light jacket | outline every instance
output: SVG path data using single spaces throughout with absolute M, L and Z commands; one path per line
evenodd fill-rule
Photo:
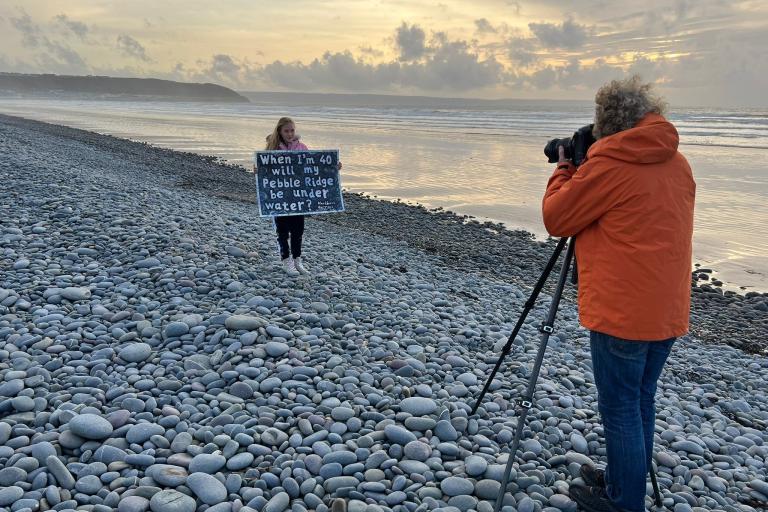
M 287 145 L 280 143 L 279 150 L 308 150 L 308 148 L 305 144 L 300 141 L 300 137 L 296 135 L 296 138 Z
M 577 169 L 571 164 L 558 166 L 549 181 L 543 201 L 543 218 L 547 231 L 554 236 L 575 236 L 579 283 L 579 315 L 581 324 L 586 328 L 628 340 L 659 341 L 683 335 L 688 331 L 691 287 L 692 240 L 695 184 L 689 164 L 678 150 L 679 137 L 675 127 L 660 115 L 648 113 L 635 127 L 598 140 L 589 149 L 586 161 Z

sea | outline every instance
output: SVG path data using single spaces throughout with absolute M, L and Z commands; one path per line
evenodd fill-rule
M 547 237 L 541 218 L 541 197 L 554 165 L 548 163 L 542 149 L 550 138 L 570 136 L 576 129 L 591 122 L 594 107 L 590 102 L 527 100 L 484 100 L 366 95 L 292 93 L 244 93 L 252 103 L 206 103 L 93 99 L 0 97 L 0 112 L 146 142 L 157 146 L 215 156 L 251 169 L 254 151 L 264 148 L 265 138 L 281 116 L 292 116 L 303 141 L 312 149 L 340 149 L 343 188 L 388 200 L 397 199 L 502 223 L 509 228 L 529 230 L 539 238 Z M 681 135 L 680 150 L 691 163 L 697 185 L 693 265 L 713 270 L 712 277 L 722 281 L 726 290 L 768 292 L 768 109 L 680 108 L 672 107 L 668 115 Z

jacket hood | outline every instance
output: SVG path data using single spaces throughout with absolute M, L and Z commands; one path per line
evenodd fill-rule
M 662 116 L 658 114 L 647 114 L 634 127 L 603 138 L 594 143 L 588 151 L 588 158 L 603 156 L 618 160 L 634 163 L 645 164 L 660 163 L 670 160 L 677 152 L 679 141 L 679 136 L 675 127 Z

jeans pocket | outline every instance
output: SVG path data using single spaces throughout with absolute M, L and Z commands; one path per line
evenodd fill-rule
M 644 342 L 640 342 L 628 341 L 612 337 L 608 337 L 607 342 L 608 351 L 614 356 L 624 359 L 634 360 L 635 359 L 644 359 L 648 350 L 648 343 Z

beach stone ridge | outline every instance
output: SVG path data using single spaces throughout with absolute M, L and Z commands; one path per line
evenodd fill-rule
M 0 177 L 6 195 L 0 213 L 0 508 L 152 512 L 331 510 L 398 512 L 429 510 L 492 511 L 519 418 L 515 403 L 525 389 L 538 348 L 538 321 L 546 314 L 548 295 L 536 304 L 475 416 L 469 413 L 512 330 L 551 243 L 438 212 L 350 196 L 349 214 L 308 219 L 304 255 L 313 274 L 294 278 L 282 274 L 271 225 L 259 218 L 254 202 L 230 199 L 232 189 L 253 190 L 253 175 L 209 159 L 73 129 L 0 115 Z M 768 500 L 765 472 L 768 459 L 768 361 L 762 356 L 688 337 L 678 339 L 658 386 L 654 465 L 668 510 L 755 510 Z M 574 291 L 568 288 L 558 315 L 558 334 L 550 340 L 504 503 L 512 511 L 573 512 L 569 486 L 581 484 L 579 466 L 604 463 L 604 441 L 591 365 L 589 332 L 579 326 Z M 442 249 L 436 240 L 486 245 L 489 260 L 496 261 L 494 240 L 519 248 L 518 266 L 506 274 L 481 271 Z M 383 221 L 396 223 L 400 231 L 422 229 L 419 241 L 393 237 Z

